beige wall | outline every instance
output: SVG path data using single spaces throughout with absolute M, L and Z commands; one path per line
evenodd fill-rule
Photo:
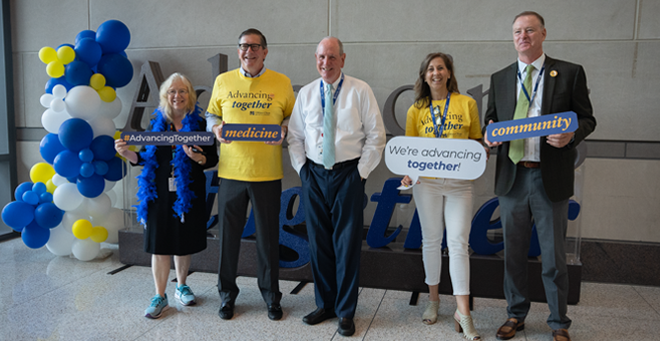
M 199 85 L 212 85 L 213 76 L 207 59 L 218 53 L 228 54 L 230 68 L 239 67 L 235 47 L 237 35 L 246 28 L 255 27 L 263 31 L 269 40 L 268 67 L 288 75 L 294 84 L 304 85 L 317 77 L 313 56 L 316 44 L 323 36 L 334 35 L 343 40 L 347 56 L 344 72 L 369 82 L 382 109 L 388 94 L 400 86 L 413 83 L 420 62 L 427 53 L 439 50 L 453 55 L 461 92 L 481 84 L 488 89 L 489 75 L 514 61 L 516 56 L 511 40 L 511 20 L 521 10 L 536 10 L 545 17 L 548 36 L 544 45 L 547 55 L 581 64 L 585 67 L 598 126 L 589 139 L 624 141 L 659 141 L 660 124 L 655 119 L 660 102 L 656 89 L 660 83 L 660 2 L 645 0 L 526 1 L 506 0 L 491 1 L 385 0 L 340 0 L 232 1 L 190 0 L 185 2 L 168 0 L 12 0 L 11 4 L 16 126 L 22 128 L 40 128 L 43 110 L 38 101 L 48 77 L 36 53 L 41 47 L 72 43 L 77 33 L 85 29 L 96 30 L 101 23 L 110 19 L 120 19 L 130 28 L 132 37 L 127 53 L 137 75 L 142 64 L 149 60 L 159 62 L 165 75 L 178 70 L 188 75 Z M 585 165 L 583 191 L 582 236 L 590 238 L 660 242 L 660 234 L 654 223 L 659 221 L 660 160 L 588 159 Z M 19 142 L 19 181 L 27 180 L 26 171 L 39 160 L 38 142 Z M 476 182 L 475 210 L 492 195 L 494 160 L 490 161 L 486 174 Z M 115 121 L 118 128 L 124 126 L 137 83 L 135 79 L 118 93 L 124 104 L 124 111 Z M 368 182 L 367 195 L 380 190 L 382 182 L 393 175 L 381 164 Z M 300 184 L 286 155 L 284 188 Z M 403 96 L 396 116 L 402 120 L 411 96 Z M 370 221 L 375 205 L 370 203 L 365 216 Z M 395 216 L 393 222 L 404 223 L 408 219 Z M 410 211 L 402 208 L 396 213 L 403 217 Z

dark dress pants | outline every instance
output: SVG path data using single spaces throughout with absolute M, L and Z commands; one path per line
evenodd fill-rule
M 300 172 L 311 259 L 311 265 L 315 286 L 315 294 L 317 307 L 335 311 L 338 317 L 354 318 L 358 297 L 360 257 L 362 244 L 363 226 L 363 207 L 364 185 L 357 169 L 357 160 L 346 162 L 342 168 L 327 170 L 308 160 Z
M 246 221 L 248 202 L 251 202 L 255 220 L 258 270 L 257 276 L 259 289 L 266 304 L 279 303 L 282 295 L 279 289 L 279 219 L 281 188 L 281 180 L 261 182 L 251 182 L 221 179 L 218 194 L 219 233 L 220 251 L 218 289 L 222 302 L 229 302 L 234 303 L 239 292 L 236 280 L 242 234 Z
M 567 316 L 568 277 L 566 261 L 565 240 L 568 218 L 568 199 L 558 202 L 553 202 L 547 197 L 544 187 L 540 168 L 529 169 L 518 166 L 513 187 L 507 195 L 499 197 L 501 217 L 504 231 L 505 265 L 504 290 L 508 305 L 508 316 L 524 322 L 530 307 L 528 292 L 528 256 L 531 234 L 532 223 L 536 224 L 542 259 L 542 279 L 550 313 L 547 323 L 553 329 L 568 328 L 572 322 Z

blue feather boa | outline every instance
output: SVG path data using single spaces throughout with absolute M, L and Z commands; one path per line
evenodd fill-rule
M 144 151 L 140 152 L 144 167 L 141 174 L 137 176 L 138 184 L 137 199 L 138 197 L 137 215 L 138 222 L 146 227 L 146 223 L 148 214 L 148 202 L 153 201 L 158 197 L 157 192 L 155 176 L 155 172 L 158 167 L 158 163 L 156 159 L 156 154 L 157 146 L 150 145 L 145 147 Z M 175 152 L 171 164 L 174 168 L 174 174 L 176 186 L 177 199 L 173 205 L 174 217 L 180 218 L 182 223 L 184 222 L 184 214 L 187 213 L 192 205 L 191 201 L 196 198 L 194 192 L 190 190 L 189 186 L 192 181 L 190 177 L 191 171 L 191 161 L 183 149 L 181 145 L 175 146 Z M 185 115 L 182 121 L 182 128 L 179 132 L 187 132 L 199 130 L 199 123 L 202 119 L 200 116 L 202 109 L 196 105 L 194 111 Z M 157 108 L 154 113 L 155 117 L 151 121 L 152 132 L 158 132 L 167 131 L 168 123 L 161 109 Z

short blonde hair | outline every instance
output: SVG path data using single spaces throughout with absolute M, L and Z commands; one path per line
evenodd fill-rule
M 169 76 L 161 85 L 159 90 L 160 102 L 160 107 L 169 122 L 173 121 L 172 109 L 169 104 L 167 92 L 175 81 L 179 80 L 183 82 L 186 87 L 188 92 L 189 100 L 186 107 L 186 114 L 192 112 L 196 104 L 197 100 L 197 96 L 195 91 L 190 80 L 184 75 L 180 73 L 176 72 Z

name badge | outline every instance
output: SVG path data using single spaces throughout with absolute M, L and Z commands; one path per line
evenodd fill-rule
M 176 192 L 176 179 L 173 177 L 169 177 L 168 180 L 168 188 L 170 192 Z

